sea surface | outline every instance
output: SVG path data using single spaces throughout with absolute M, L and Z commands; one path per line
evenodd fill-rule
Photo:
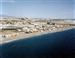
M 4 44 L 0 45 L 0 58 L 73 58 L 74 57 L 75 58 L 75 29 L 72 29 L 68 30 L 60 32 L 50 33 L 38 36 L 30 37 L 32 38 L 22 39 L 18 40 Z

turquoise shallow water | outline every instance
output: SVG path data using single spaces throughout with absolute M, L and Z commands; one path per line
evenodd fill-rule
M 31 38 L 23 39 L 15 41 L 1 45 L 0 46 L 0 58 L 60 58 L 67 57 L 65 58 L 72 57 L 70 58 L 75 57 L 74 54 L 75 56 L 75 29 L 69 29 L 71 30 L 61 31 L 63 32 L 49 33 L 44 35 L 32 37 Z

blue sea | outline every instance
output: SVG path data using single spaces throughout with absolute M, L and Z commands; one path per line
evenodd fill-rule
M 73 58 L 74 57 L 75 58 L 75 29 L 69 29 L 71 30 L 67 30 L 60 32 L 50 33 L 38 36 L 35 36 L 30 38 L 18 40 L 16 41 L 12 41 L 12 42 L 0 45 L 0 58 Z

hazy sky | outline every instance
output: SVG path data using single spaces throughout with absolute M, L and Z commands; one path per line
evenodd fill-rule
M 74 1 L 75 2 L 74 0 L 1 0 L 3 1 L 0 0 L 0 15 L 2 12 L 2 14 L 10 16 L 15 16 L 28 17 L 43 17 L 50 18 L 48 17 L 53 18 L 67 18 L 72 19 L 70 18 L 75 18 L 74 13 L 75 15 L 75 9 L 74 11 L 75 7 L 74 5 L 75 5 Z

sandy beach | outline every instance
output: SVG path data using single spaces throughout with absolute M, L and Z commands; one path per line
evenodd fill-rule
M 8 43 L 14 41 L 24 39 L 26 39 L 30 37 L 39 36 L 50 33 L 60 32 L 74 28 L 75 28 L 75 27 L 70 27 L 72 28 L 65 28 L 61 29 L 61 27 L 59 30 L 47 31 L 34 33 L 26 34 L 24 32 L 20 33 L 20 35 L 13 39 L 8 38 L 4 38 L 0 39 L 0 44 Z

